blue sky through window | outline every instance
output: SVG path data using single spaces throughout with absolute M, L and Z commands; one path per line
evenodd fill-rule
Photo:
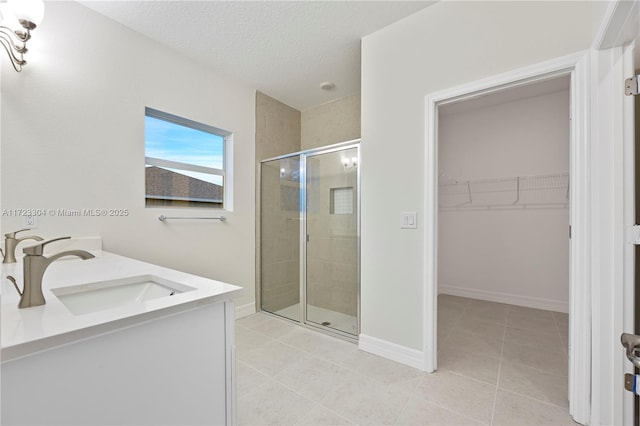
M 148 116 L 145 116 L 145 156 L 213 168 L 223 169 L 223 157 L 224 137 Z M 223 177 L 181 170 L 172 170 L 178 173 L 221 185 Z

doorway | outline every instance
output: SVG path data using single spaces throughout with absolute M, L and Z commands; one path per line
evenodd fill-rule
M 568 411 L 569 232 L 570 75 L 564 75 L 497 91 L 470 99 L 448 103 L 438 108 L 438 293 L 438 364 L 440 369 L 453 371 L 497 386 L 499 392 L 524 393 L 534 400 Z M 458 351 L 460 340 L 474 347 L 469 351 Z
M 289 320 L 352 340 L 356 340 L 359 332 L 359 152 L 358 140 L 343 144 L 286 155 L 261 162 L 261 274 L 260 305 L 262 310 Z
M 591 244 L 589 234 L 591 219 L 589 207 L 591 201 L 589 181 L 590 176 L 588 124 L 589 120 L 588 85 L 589 56 L 582 53 L 571 55 L 431 94 L 426 97 L 427 125 L 425 155 L 426 172 L 425 177 L 425 281 L 424 300 L 425 312 L 424 355 L 425 371 L 436 371 L 438 345 L 437 334 L 438 256 L 437 243 L 438 221 L 438 119 L 440 107 L 453 102 L 472 99 L 508 88 L 520 87 L 568 75 L 570 82 L 571 126 L 570 133 L 570 160 L 569 181 L 571 186 L 568 204 L 571 228 L 571 238 L 569 242 L 569 310 L 571 314 L 568 319 L 569 341 L 568 391 L 569 395 L 569 411 L 574 420 L 583 424 L 587 422 L 590 414 L 591 347 L 590 262 Z

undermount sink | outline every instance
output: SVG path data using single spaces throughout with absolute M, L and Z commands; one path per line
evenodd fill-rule
M 62 302 L 69 311 L 75 315 L 81 315 L 116 308 L 123 306 L 165 297 L 194 290 L 195 288 L 159 277 L 152 275 L 143 275 L 119 279 L 57 288 L 50 291 Z

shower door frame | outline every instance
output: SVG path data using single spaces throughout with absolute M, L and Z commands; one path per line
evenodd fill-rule
M 262 169 L 264 163 L 290 158 L 299 157 L 300 171 L 300 206 L 299 210 L 300 232 L 300 320 L 294 320 L 262 309 L 262 293 L 263 289 L 262 276 L 262 224 L 260 224 L 260 272 L 257 276 L 259 283 L 256 287 L 257 310 L 309 328 L 347 340 L 357 342 L 359 337 L 361 325 L 361 284 L 360 280 L 361 274 L 361 216 L 360 211 L 361 205 L 360 198 L 361 182 L 360 139 L 351 140 L 326 146 L 296 152 L 266 159 L 260 161 L 259 173 L 260 179 L 260 209 L 262 213 Z M 357 152 L 356 183 L 356 242 L 357 270 L 356 275 L 357 297 L 356 331 L 355 335 L 327 326 L 307 321 L 307 210 L 307 158 L 335 152 L 344 151 L 355 148 Z

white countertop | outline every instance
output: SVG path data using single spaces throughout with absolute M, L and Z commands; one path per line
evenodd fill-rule
M 96 255 L 94 259 L 84 260 L 70 257 L 55 261 L 46 270 L 43 281 L 43 291 L 46 301 L 45 305 L 18 310 L 19 295 L 6 276 L 11 275 L 15 277 L 21 289 L 23 281 L 23 265 L 20 259 L 16 264 L 2 264 L 2 279 L 0 284 L 1 304 L 1 322 L 0 358 L 3 362 L 57 346 L 194 308 L 201 305 L 239 297 L 243 289 L 237 286 L 177 271 L 99 250 L 87 250 Z M 128 304 L 118 308 L 80 315 L 73 315 L 51 291 L 52 289 L 146 274 L 153 275 L 195 288 L 195 290 L 143 302 Z

